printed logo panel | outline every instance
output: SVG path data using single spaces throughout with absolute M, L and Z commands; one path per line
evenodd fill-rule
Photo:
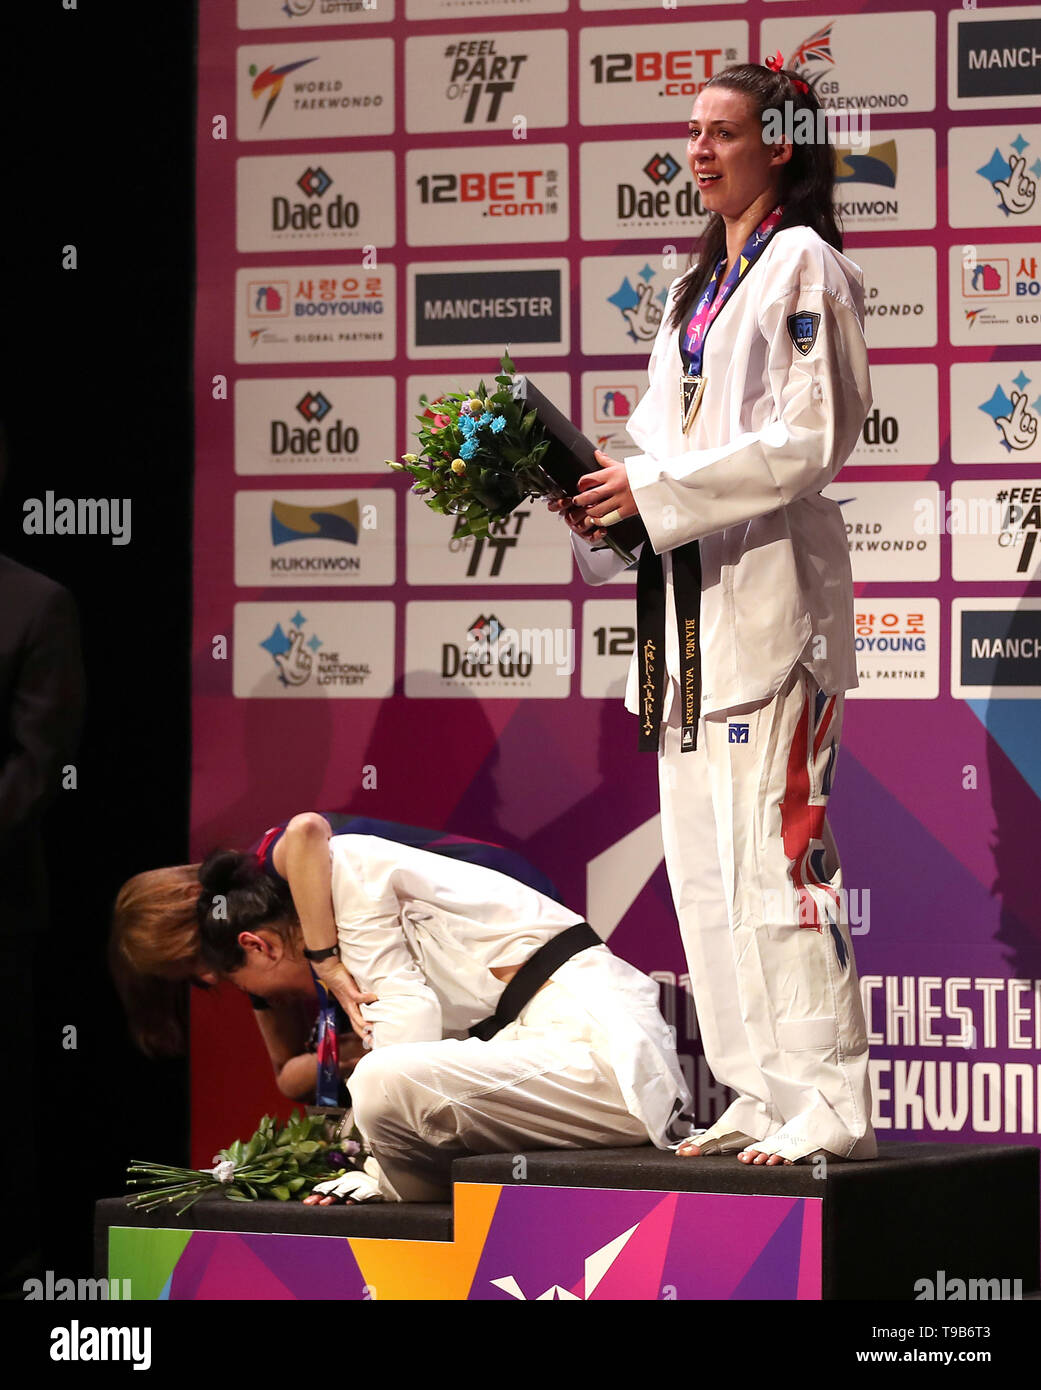
M 563 14 L 568 9 L 568 0 L 406 0 L 406 16 L 409 20 L 420 21 L 457 17 L 474 18 L 524 15 Z
M 636 611 L 632 598 L 616 600 L 590 600 L 582 604 L 582 657 L 581 696 L 589 699 L 624 698 L 629 667 L 636 640 Z
M 743 20 L 699 22 L 694 31 L 690 23 L 615 27 L 585 27 L 580 34 L 580 123 L 587 126 L 675 123 L 680 130 L 689 117 L 693 101 L 706 82 L 729 64 L 748 62 L 748 24 Z
M 415 358 L 432 357 L 489 356 L 492 363 L 488 375 L 494 379 L 494 367 L 508 343 L 515 362 L 517 353 L 560 355 L 569 352 L 569 263 L 565 258 L 542 261 L 511 262 L 507 267 L 498 262 L 413 263 L 408 266 L 408 319 L 409 355 Z
M 406 85 L 406 129 L 407 133 L 508 130 L 560 126 L 567 123 L 567 32 L 561 29 L 486 33 L 464 38 L 452 34 L 405 39 Z M 517 117 L 525 122 L 522 128 L 514 124 Z
M 540 499 L 520 504 L 508 517 L 491 524 L 489 536 L 480 538 L 457 534 L 462 518 L 440 516 L 427 507 L 421 498 L 409 493 L 406 501 L 407 579 L 412 585 L 441 585 L 568 584 L 573 576 L 573 560 L 568 528 Z
M 503 150 L 459 148 L 414 150 L 406 154 L 407 240 L 413 246 L 497 245 L 510 241 L 562 241 L 568 238 L 568 149 L 566 145 L 526 145 L 522 142 Z
M 395 457 L 395 380 L 391 377 L 304 377 L 289 379 L 243 379 L 235 382 L 235 469 L 238 474 L 302 474 L 384 472 L 386 457 Z
M 961 464 L 1030 464 L 1041 467 L 1041 361 L 1021 359 L 1013 362 L 954 363 L 951 367 L 950 387 L 951 403 L 951 451 L 953 463 Z
M 951 227 L 984 227 L 1017 228 L 1036 227 L 1041 221 L 1041 124 L 1002 126 L 980 125 L 952 128 L 948 134 L 948 216 Z
M 682 270 L 662 269 L 660 257 L 634 251 L 630 255 L 583 258 L 581 262 L 582 310 L 582 352 L 589 355 L 649 354 L 662 318 L 670 284 Z
M 938 368 L 930 363 L 892 365 L 871 365 L 872 407 L 863 426 L 857 445 L 848 461 L 848 465 L 913 464 L 935 464 L 938 460 Z
M 390 266 L 368 269 L 356 266 L 311 266 L 249 267 L 236 271 L 235 361 L 241 363 L 390 360 L 396 356 L 395 313 L 395 268 Z
M 840 139 L 835 142 L 836 168 L 835 204 L 845 233 L 879 230 L 912 230 L 933 228 L 936 224 L 936 139 L 933 130 L 920 129 L 880 132 L 872 124 L 869 138 L 857 144 L 847 144 Z
M 812 87 L 825 111 L 870 114 L 872 121 L 883 113 L 931 111 L 935 108 L 936 24 L 933 11 L 849 14 L 828 18 L 810 14 L 781 19 L 767 19 L 762 23 L 760 48 L 764 54 L 781 50 L 785 68 L 795 72 Z M 885 52 L 885 63 L 879 63 L 877 54 Z
M 1036 479 L 955 482 L 952 486 L 947 526 L 952 536 L 953 574 L 955 581 L 1037 582 L 1041 577 L 1041 548 L 1037 544 L 1041 523 L 1041 486 Z
M 913 598 L 855 598 L 854 607 L 855 643 L 859 688 L 846 692 L 848 699 L 936 699 L 939 694 L 939 600 L 931 597 Z
M 582 374 L 582 431 L 607 456 L 621 461 L 639 452 L 627 431 L 627 424 L 647 387 L 647 375 L 642 368 L 612 372 L 586 372 Z
M 395 492 L 389 488 L 354 492 L 341 489 L 308 491 L 239 491 L 235 500 L 235 582 L 239 587 L 378 585 L 393 584 L 395 577 Z
M 937 343 L 937 272 L 936 251 L 933 247 L 857 248 L 851 252 L 851 258 L 862 268 L 865 285 L 865 334 L 869 350 L 887 347 L 932 347 Z
M 950 248 L 949 273 L 950 295 L 950 340 L 953 345 L 998 344 L 1028 344 L 1035 347 L 1041 339 L 1041 282 L 1038 272 L 1041 243 L 1034 242 L 956 246 Z
M 1041 106 L 1041 14 L 1035 5 L 1016 7 L 951 8 L 948 17 L 948 104 L 952 110 L 987 109 Z
M 270 141 L 391 134 L 394 126 L 393 45 L 392 39 L 333 41 L 243 47 L 237 53 L 237 138 L 244 141 L 259 140 Z
M 992 599 L 988 598 L 960 598 L 952 602 L 952 697 L 971 699 L 1036 699 L 1041 697 L 1041 599 L 1031 598 Z
M 604 11 L 625 11 L 642 10 L 659 12 L 663 7 L 663 0 L 579 0 L 579 9 L 583 11 L 599 12 Z M 747 0 L 670 0 L 664 7 L 670 10 L 680 11 L 707 5 L 745 4 Z
M 569 601 L 503 600 L 479 597 L 462 602 L 411 602 L 406 605 L 406 697 L 421 699 L 440 698 L 493 699 L 568 698 L 575 664 L 575 635 Z
M 345 250 L 369 245 L 392 246 L 395 240 L 394 157 L 388 152 L 348 154 L 327 153 L 238 159 L 237 164 L 237 249 L 241 252 L 326 249 Z
M 940 560 L 939 529 L 936 524 L 939 494 L 938 484 L 930 482 L 899 482 L 867 483 L 838 481 L 825 488 L 822 494 L 838 503 L 841 509 L 847 535 L 854 583 L 903 582 L 930 582 L 939 579 Z
M 395 610 L 393 602 L 287 602 L 235 603 L 234 612 L 233 694 L 238 698 L 299 699 L 383 699 L 393 694 Z
M 586 240 L 636 239 L 665 233 L 680 239 L 685 253 L 691 239 L 702 233 L 708 217 L 687 165 L 685 145 L 670 138 L 657 140 L 586 142 L 580 146 L 580 186 L 581 236 Z
M 239 29 L 300 28 L 314 26 L 331 27 L 370 23 L 385 23 L 394 19 L 395 0 L 237 0 L 237 21 Z

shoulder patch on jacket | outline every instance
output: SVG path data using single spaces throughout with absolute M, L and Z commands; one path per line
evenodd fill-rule
M 819 327 L 821 315 L 817 312 L 800 310 L 787 317 L 787 330 L 790 338 L 797 350 L 804 356 L 808 354 L 815 343 Z

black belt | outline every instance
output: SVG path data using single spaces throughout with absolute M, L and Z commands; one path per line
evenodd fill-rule
M 637 631 L 639 674 L 639 751 L 658 751 L 659 729 L 663 717 L 666 668 L 665 661 L 665 586 L 661 557 L 654 552 L 650 542 L 645 542 L 639 558 L 637 581 Z M 673 587 L 679 643 L 681 682 L 681 752 L 696 749 L 701 700 L 701 641 L 700 622 L 701 566 L 699 543 L 694 541 L 672 550 Z
M 503 1028 L 514 1021 L 521 1011 L 556 970 L 580 951 L 604 943 L 588 923 L 583 922 L 569 927 L 539 947 L 517 971 L 507 984 L 500 997 L 495 1013 L 470 1028 L 468 1035 L 487 1041 Z

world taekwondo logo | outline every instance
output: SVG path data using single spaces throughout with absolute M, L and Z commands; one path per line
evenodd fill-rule
M 1035 205 L 1038 180 L 1041 180 L 1041 158 L 1035 156 L 1028 169 L 1026 153 L 1030 144 L 1020 132 L 1009 146 L 1009 153 L 1004 153 L 996 146 L 989 160 L 975 172 L 986 181 L 996 196 L 996 205 L 1006 218 L 1024 217 L 1031 212 Z
M 317 60 L 316 57 L 283 65 L 277 68 L 270 66 L 260 72 L 255 64 L 251 64 L 248 71 L 253 80 L 251 94 L 255 101 L 265 95 L 267 99 L 260 125 L 262 128 L 280 96 L 286 77 L 292 72 Z

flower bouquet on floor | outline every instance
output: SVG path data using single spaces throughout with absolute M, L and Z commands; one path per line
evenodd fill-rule
M 424 411 L 417 436 L 422 452 L 405 454 L 400 462 L 387 460 L 390 467 L 413 475 L 413 489 L 437 513 L 457 516 L 456 535 L 487 536 L 491 524 L 506 517 L 525 500 L 570 498 L 576 494 L 579 477 L 599 469 L 594 446 L 525 376 L 519 376 L 508 354 L 502 358 L 494 392 L 489 394 L 482 380 L 474 391 L 450 392 L 432 404 L 421 398 Z M 641 521 L 638 516 L 616 524 L 606 531 L 606 543 L 629 565 L 636 563 L 631 550 L 647 537 Z
M 249 1141 L 237 1140 L 214 1157 L 214 1168 L 201 1170 L 134 1161 L 128 1168 L 128 1185 L 150 1188 L 129 1198 L 128 1205 L 148 1211 L 179 1201 L 178 1216 L 207 1193 L 221 1193 L 233 1201 L 251 1201 L 269 1197 L 285 1202 L 306 1197 L 318 1183 L 345 1176 L 351 1169 L 360 1169 L 361 1147 L 356 1130 L 348 1138 L 326 1114 L 301 1115 L 295 1110 L 284 1126 L 274 1116 L 265 1116 Z

